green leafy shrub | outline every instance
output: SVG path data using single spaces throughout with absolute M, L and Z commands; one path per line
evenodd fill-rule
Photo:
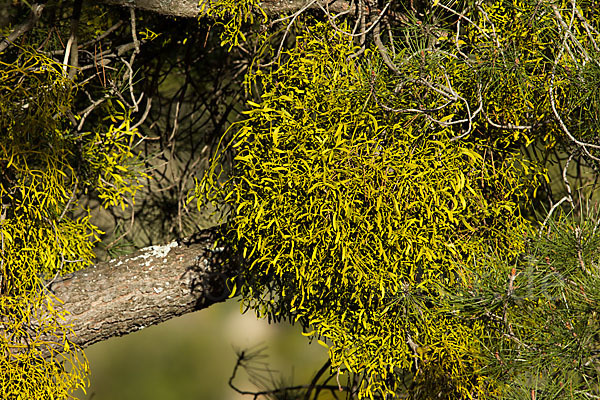
M 242 31 L 243 24 L 254 23 L 254 11 L 261 12 L 263 19 L 263 23 L 267 21 L 267 16 L 260 6 L 260 2 L 256 0 L 200 0 L 200 12 L 211 18 L 215 21 L 213 25 L 222 26 L 223 30 L 220 36 L 221 40 L 221 46 L 229 44 L 229 51 L 235 46 L 237 46 L 246 41 L 246 37 Z
M 49 292 L 45 283 L 59 276 L 89 266 L 94 258 L 93 248 L 99 239 L 100 230 L 90 222 L 90 212 L 79 205 L 78 200 L 82 193 L 93 189 L 106 206 L 119 205 L 123 208 L 125 196 L 134 196 L 141 176 L 131 149 L 138 132 L 129 129 L 130 120 L 127 113 L 112 109 L 107 122 L 97 123 L 95 133 L 72 131 L 69 115 L 77 85 L 67 77 L 62 65 L 33 49 L 24 47 L 8 62 L 2 61 L 0 65 L 0 250 L 0 355 L 0 399 L 46 399 L 71 397 L 75 389 L 87 387 L 87 360 L 79 348 L 70 341 L 72 331 L 64 323 L 65 311 L 59 310 L 60 301 Z M 4 54 L 3 60 L 10 59 L 10 55 Z
M 451 286 L 478 269 L 475 256 L 491 249 L 515 255 L 523 249 L 525 237 L 530 228 L 518 210 L 540 171 L 511 150 L 492 147 L 495 142 L 474 135 L 468 140 L 455 140 L 456 130 L 429 123 L 425 117 L 388 112 L 373 99 L 374 90 L 385 100 L 386 73 L 376 68 L 378 53 L 368 49 L 364 63 L 348 58 L 356 49 L 348 37 L 318 22 L 301 38 L 281 62 L 269 71 L 255 71 L 264 88 L 261 104 L 250 102 L 246 120 L 234 125 L 232 137 L 216 156 L 197 193 L 229 210 L 227 239 L 247 262 L 240 289 L 243 305 L 272 320 L 289 318 L 302 324 L 310 337 L 317 338 L 328 347 L 333 370 L 363 373 L 361 397 L 394 392 L 399 382 L 393 377 L 416 366 L 415 385 L 466 397 L 495 392 L 494 377 L 485 376 L 482 362 L 486 341 L 498 339 L 493 333 L 486 338 L 483 326 L 475 320 L 468 321 L 441 312 L 442 284 Z M 223 160 L 230 150 L 235 155 L 232 169 L 223 177 Z M 405 93 L 402 101 L 415 102 L 417 98 Z M 503 135 L 504 144 L 513 136 Z

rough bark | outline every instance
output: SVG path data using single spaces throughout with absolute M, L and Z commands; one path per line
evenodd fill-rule
M 165 15 L 190 18 L 200 16 L 199 0 L 100 0 L 104 3 L 113 5 L 117 5 L 156 12 Z M 305 6 L 311 0 L 263 0 L 260 5 L 266 13 L 270 15 L 293 12 L 299 10 Z M 337 13 L 348 10 L 350 6 L 350 2 L 345 0 L 336 0 L 333 2 L 328 2 L 324 0 L 318 0 L 309 8 L 319 8 L 317 2 L 321 4 L 324 8 L 328 8 L 331 12 Z
M 228 279 L 235 274 L 234 262 L 224 262 L 225 250 L 221 248 L 212 249 L 217 232 L 216 227 L 198 233 L 193 239 L 164 245 L 147 247 L 129 255 L 111 260 L 65 276 L 49 285 L 49 289 L 64 302 L 63 307 L 71 313 L 64 323 L 72 325 L 75 335 L 70 340 L 82 347 L 116 336 L 120 336 L 192 311 L 199 310 L 226 299 L 230 292 L 227 286 Z

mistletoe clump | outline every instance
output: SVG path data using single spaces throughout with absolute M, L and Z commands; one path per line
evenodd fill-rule
M 492 248 L 516 255 L 521 249 L 529 226 L 518 210 L 539 171 L 512 151 L 489 148 L 494 143 L 477 137 L 458 139 L 453 127 L 430 124 L 425 116 L 394 114 L 379 105 L 373 93 L 388 82 L 376 51 L 368 50 L 362 63 L 349 57 L 357 50 L 348 36 L 317 22 L 272 69 L 255 71 L 264 89 L 261 103 L 250 102 L 246 120 L 234 125 L 232 137 L 217 154 L 197 193 L 228 209 L 228 240 L 247 262 L 240 289 L 244 305 L 273 320 L 290 319 L 301 323 L 309 335 L 328 347 L 333 370 L 362 374 L 360 396 L 372 397 L 377 393 L 393 393 L 398 386 L 398 372 L 416 370 L 415 384 L 438 388 L 434 390 L 466 396 L 494 390 L 494 379 L 482 372 L 486 340 L 499 339 L 493 335 L 485 339 L 483 324 L 442 312 L 442 286 L 459 284 L 465 276 L 477 271 L 475 256 Z M 234 153 L 234 163 L 226 178 L 220 175 L 224 155 Z M 401 101 L 418 102 L 417 94 L 403 90 Z
M 97 123 L 94 132 L 75 130 L 69 116 L 78 85 L 67 76 L 65 67 L 32 48 L 24 47 L 10 54 L 2 54 L 4 60 L 0 64 L 0 207 L 0 399 L 34 399 L 71 398 L 75 389 L 87 387 L 88 363 L 80 348 L 73 343 L 72 329 L 64 323 L 66 312 L 60 308 L 61 302 L 48 289 L 49 282 L 61 275 L 85 268 L 95 258 L 93 250 L 102 232 L 90 221 L 90 211 L 79 204 L 80 196 L 92 189 L 105 206 L 125 206 L 124 199 L 139 188 L 140 173 L 135 165 L 132 150 L 133 139 L 140 134 L 130 128 L 130 116 L 117 105 L 108 105 L 111 117 Z

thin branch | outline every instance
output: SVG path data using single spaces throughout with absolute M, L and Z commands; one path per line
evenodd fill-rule
M 31 11 L 28 20 L 22 24 L 18 26 L 10 33 L 8 37 L 5 37 L 0 40 L 0 52 L 4 51 L 8 46 L 12 44 L 21 36 L 25 33 L 32 29 L 39 19 L 44 8 L 45 4 L 34 3 L 31 7 Z

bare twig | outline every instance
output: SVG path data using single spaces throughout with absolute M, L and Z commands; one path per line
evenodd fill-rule
M 12 44 L 21 36 L 25 33 L 32 29 L 39 19 L 45 6 L 45 4 L 34 3 L 31 7 L 31 11 L 28 20 L 22 24 L 18 26 L 10 33 L 8 37 L 5 37 L 0 40 L 0 52 L 4 51 L 8 46 Z

